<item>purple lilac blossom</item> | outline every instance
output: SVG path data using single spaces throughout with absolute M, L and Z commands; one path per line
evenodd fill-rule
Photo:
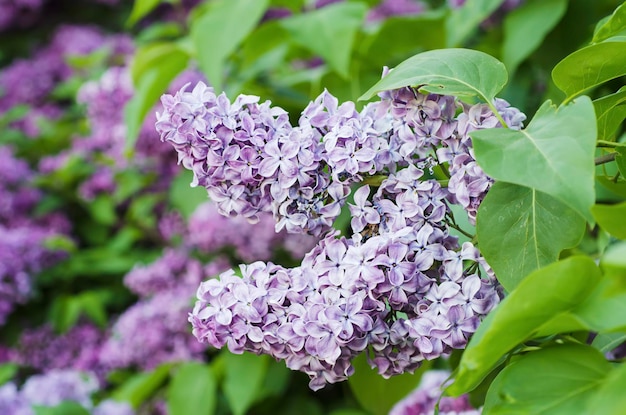
M 44 5 L 44 0 L 0 0 L 0 32 L 17 27 L 22 27 L 30 25 L 35 19 Z
M 99 353 L 104 337 L 104 333 L 91 323 L 79 323 L 63 334 L 55 333 L 51 326 L 46 325 L 33 329 L 27 329 L 23 331 L 14 350 L 15 357 L 11 360 L 22 365 L 44 373 L 57 369 L 71 369 L 98 373 L 102 371 L 98 361 Z
M 98 381 L 94 375 L 88 372 L 81 372 L 73 370 L 53 370 L 44 375 L 35 375 L 28 378 L 22 387 L 20 392 L 24 399 L 32 405 L 38 405 L 51 407 L 56 406 L 65 401 L 75 401 L 87 409 L 91 409 L 93 405 L 91 399 L 91 395 L 98 390 L 99 386 Z
M 135 412 L 130 404 L 126 402 L 121 402 L 108 399 L 99 403 L 93 410 L 92 415 L 135 415 Z
M 349 185 L 360 180 L 364 173 L 374 173 L 387 165 L 385 142 L 374 123 L 372 107 L 368 105 L 361 113 L 357 112 L 353 103 L 338 104 L 337 99 L 325 91 L 304 110 L 297 127 L 292 127 L 285 111 L 266 102 L 259 104 L 259 97 L 240 95 L 232 104 L 224 94 L 216 96 L 211 87 L 199 82 L 190 93 L 183 89 L 174 95 L 163 95 L 162 100 L 164 111 L 158 115 L 156 126 L 162 141 L 170 142 L 177 151 L 179 163 L 194 173 L 193 185 L 206 187 L 211 200 L 217 203 L 220 213 L 226 216 L 242 216 L 251 221 L 258 221 L 260 212 L 272 212 L 277 221 L 276 230 L 286 229 L 289 233 L 306 232 L 318 236 L 328 231 L 336 218 L 350 191 Z
M 100 364 L 110 369 L 136 366 L 142 369 L 149 370 L 164 362 L 201 359 L 206 346 L 197 342 L 188 330 L 187 316 L 194 289 L 205 275 L 216 275 L 229 267 L 229 262 L 218 257 L 212 262 L 204 266 L 184 252 L 167 249 L 161 258 L 151 264 L 134 268 L 125 278 L 124 282 L 131 290 L 140 296 L 139 301 L 124 312 L 115 322 L 107 339 L 100 350 L 99 357 Z
M 29 107 L 27 114 L 22 118 L 11 123 L 11 127 L 21 130 L 27 137 L 37 137 L 40 133 L 39 120 L 43 118 L 48 119 L 56 119 L 64 113 L 61 104 L 51 97 L 51 93 L 58 84 L 76 75 L 76 71 L 67 63 L 67 58 L 71 56 L 88 54 L 102 48 L 108 49 L 112 57 L 131 54 L 132 44 L 129 37 L 122 35 L 115 35 L 105 36 L 97 28 L 86 26 L 73 26 L 65 25 L 57 29 L 50 44 L 36 52 L 28 59 L 17 59 L 7 67 L 0 71 L 0 115 L 18 105 L 25 105 Z
M 439 399 L 442 394 L 443 390 L 442 386 L 449 377 L 451 373 L 441 370 L 432 370 L 424 373 L 420 382 L 419 386 L 406 397 L 397 403 L 390 411 L 388 415 L 433 415 L 435 412 L 435 406 L 439 400 L 439 413 L 441 415 L 479 415 L 483 410 L 474 408 L 470 403 L 467 395 L 463 395 L 457 398 L 445 397 Z
M 0 413 L 14 415 L 34 415 L 34 411 L 32 410 L 31 406 L 24 396 L 20 393 L 14 382 L 8 382 L 1 386 L 0 387 Z
M 381 21 L 393 16 L 417 15 L 422 13 L 426 10 L 426 6 L 421 1 L 415 0 L 382 0 L 377 6 L 371 9 L 367 17 L 367 21 Z
M 504 128 L 486 105 L 467 106 L 448 96 L 422 94 L 412 87 L 381 93 L 381 100 L 356 113 L 353 102 L 341 104 L 326 91 L 304 110 L 296 128 L 277 120 L 285 114 L 281 111 L 269 111 L 261 128 L 242 120 L 259 113 L 258 97 L 239 96 L 232 107 L 223 94 L 216 98 L 211 89 L 200 83 L 192 92 L 163 97 L 166 112 L 158 116 L 157 126 L 164 141 L 170 141 L 179 152 L 179 160 L 194 173 L 195 181 L 211 191 L 221 186 L 231 194 L 220 210 L 222 214 L 247 216 L 251 193 L 270 187 L 264 203 L 272 206 L 280 230 L 288 222 L 287 231 L 328 228 L 310 226 L 310 220 L 318 218 L 305 204 L 319 195 L 337 210 L 349 192 L 348 186 L 376 173 L 387 176 L 373 192 L 367 184 L 356 190 L 351 208 L 353 233 L 350 240 L 329 232 L 305 257 L 300 266 L 291 269 L 263 261 L 241 266 L 241 279 L 232 270 L 199 285 L 196 304 L 189 318 L 196 338 L 217 348 L 227 346 L 232 353 L 252 352 L 268 354 L 309 375 L 312 390 L 347 379 L 354 371 L 350 361 L 359 353 L 367 353 L 370 365 L 385 377 L 416 370 L 422 361 L 449 355 L 453 349 L 463 348 L 483 317 L 498 304 L 502 293 L 489 266 L 470 242 L 460 245 L 449 229 L 450 203 L 460 203 L 471 218 L 492 182 L 475 163 L 467 133 L 476 128 Z M 521 128 L 525 116 L 502 100 L 493 103 L 509 128 Z M 235 138 L 242 135 L 251 148 L 257 171 L 231 168 L 243 150 Z M 443 162 L 448 162 L 454 185 L 444 188 L 424 172 Z M 313 173 L 326 185 L 322 189 L 306 187 Z M 256 131 L 266 138 L 256 149 L 252 141 Z M 470 188 L 466 200 L 461 197 L 465 188 Z M 297 202 L 292 212 L 282 209 Z M 330 196 L 331 185 L 340 196 Z M 301 171 L 290 173 L 293 164 Z M 228 121 L 218 113 L 228 112 Z M 293 198 L 291 189 L 302 194 Z M 268 128 L 279 123 L 281 130 Z M 241 187 L 233 194 L 233 184 Z
M 221 250 L 227 247 L 233 247 L 235 256 L 245 262 L 250 262 L 258 260 L 269 260 L 279 247 L 284 249 L 294 258 L 302 258 L 316 243 L 317 239 L 311 236 L 303 234 L 290 234 L 284 231 L 275 234 L 275 222 L 270 213 L 259 213 L 259 222 L 252 224 L 240 217 L 229 218 L 220 214 L 215 204 L 211 202 L 207 202 L 198 206 L 189 219 L 188 230 L 185 242 L 203 252 L 208 253 Z
M 137 367 L 142 370 L 150 370 L 162 363 L 176 361 L 200 360 L 206 347 L 197 342 L 189 332 L 186 320 L 190 302 L 190 290 L 177 288 L 170 291 L 161 292 L 149 298 L 140 300 L 124 312 L 113 325 L 110 336 L 104 343 L 100 352 L 100 364 L 109 369 Z
M 289 368 L 307 373 L 311 377 L 310 387 L 317 390 L 326 384 L 344 380 L 354 372 L 350 362 L 358 353 L 367 351 L 371 364 L 385 377 L 415 370 L 423 360 L 447 355 L 455 348 L 463 348 L 481 320 L 500 300 L 491 278 L 483 279 L 477 274 L 464 271 L 463 262 L 485 263 L 476 249 L 468 241 L 460 248 L 441 222 L 447 211 L 446 194 L 435 181 L 418 182 L 423 187 L 419 193 L 414 186 L 422 172 L 415 168 L 402 170 L 384 181 L 371 202 L 380 215 L 368 224 L 367 232 L 358 233 L 350 240 L 330 234 L 305 257 L 301 266 L 289 269 L 270 263 L 257 262 L 240 268 L 244 278 L 236 277 L 232 270 L 220 275 L 219 280 L 210 280 L 199 286 L 196 304 L 190 318 L 196 338 L 218 348 L 227 346 L 232 353 L 247 351 L 267 354 L 285 361 Z

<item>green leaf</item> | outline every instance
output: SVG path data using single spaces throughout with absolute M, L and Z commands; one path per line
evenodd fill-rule
M 624 219 L 626 216 L 626 202 L 613 205 L 607 205 L 597 204 L 592 207 L 592 212 L 599 225 L 606 231 L 618 238 L 622 239 L 626 239 L 626 222 Z
M 624 385 L 626 384 L 626 365 L 622 364 L 612 370 L 604 380 L 603 384 L 595 392 L 588 402 L 585 413 L 591 415 L 622 415 L 626 406 L 626 396 L 623 392 Z
M 487 395 L 483 412 L 487 414 L 567 415 L 590 412 L 580 410 L 586 407 L 587 401 L 597 392 L 611 367 L 600 352 L 588 346 L 573 344 L 566 344 L 532 352 L 518 358 L 500 372 L 494 381 Z
M 160 44 L 148 46 L 146 51 L 142 52 L 143 48 L 136 54 L 131 67 L 131 72 L 135 85 L 135 91 L 133 97 L 129 100 L 124 109 L 124 118 L 127 129 L 127 149 L 132 149 L 139 134 L 140 129 L 146 115 L 156 103 L 159 97 L 166 92 L 167 88 L 173 79 L 188 66 L 189 55 L 177 45 L 173 43 Z
M 613 141 L 616 132 L 626 117 L 626 88 L 622 87 L 619 91 L 613 94 L 602 97 L 593 101 L 597 118 L 598 134 L 598 140 L 604 140 Z
M 455 47 L 462 46 L 466 41 L 470 35 L 478 29 L 479 25 L 497 9 L 504 0 L 468 0 L 464 2 L 463 6 L 452 10 L 450 15 L 446 22 L 447 42 L 447 47 Z
M 601 353 L 606 353 L 614 349 L 621 344 L 626 341 L 626 333 L 618 333 L 602 333 L 597 335 L 592 342 L 592 346 L 598 349 Z
M 596 122 L 593 106 L 589 97 L 580 97 L 575 102 L 557 108 L 548 100 L 540 107 L 526 129 L 519 131 L 504 129 L 492 129 L 473 131 L 471 135 L 477 162 L 487 174 L 495 179 L 526 186 L 543 192 L 558 199 L 576 211 L 589 222 L 594 223 L 590 210 L 595 201 L 594 180 L 595 171 L 594 156 L 596 137 Z
M 52 407 L 33 405 L 34 414 L 37 415 L 88 415 L 91 413 L 77 402 L 71 401 L 65 401 L 60 404 L 56 406 Z
M 461 359 L 455 381 L 447 390 L 455 397 L 474 389 L 506 354 L 523 341 L 530 339 L 545 322 L 560 314 L 573 309 L 586 298 L 600 280 L 600 273 L 594 261 L 587 257 L 570 257 L 564 260 L 551 264 L 532 273 L 521 282 L 481 324 L 469 343 Z
M 607 41 L 582 48 L 567 56 L 556 65 L 552 71 L 552 78 L 557 87 L 566 94 L 566 102 L 587 90 L 624 75 L 626 75 L 626 42 L 619 42 Z
M 164 0 L 134 0 L 133 7 L 131 13 L 126 24 L 128 26 L 132 26 L 149 13 L 160 4 Z
M 9 381 L 14 377 L 17 372 L 20 366 L 14 363 L 3 363 L 1 364 L 0 365 L 0 385 L 2 385 Z
M 533 271 L 558 260 L 559 254 L 563 249 L 574 247 L 580 242 L 585 231 L 585 221 L 581 216 L 558 200 L 546 194 L 527 187 L 497 181 L 489 191 L 478 211 L 477 220 L 477 233 L 481 253 L 494 270 L 501 284 L 509 291 L 513 290 L 526 275 Z
M 502 44 L 502 59 L 510 74 L 514 72 L 520 63 L 530 55 L 542 42 L 546 36 L 556 25 L 564 15 L 567 7 L 567 0 L 529 0 L 508 14 L 504 21 L 504 40 Z
M 110 196 L 105 194 L 102 194 L 97 196 L 94 200 L 87 204 L 87 208 L 88 208 L 93 218 L 98 222 L 104 225 L 113 225 L 117 220 L 117 215 L 116 215 L 114 202 Z
M 441 49 L 421 53 L 410 58 L 401 63 L 359 98 L 361 100 L 369 99 L 379 92 L 410 86 L 418 87 L 422 91 L 433 93 L 466 97 L 478 97 L 490 104 L 496 95 L 506 84 L 508 75 L 504 64 L 491 56 L 482 52 L 466 49 Z
M 227 400 L 232 410 L 235 415 L 243 415 L 251 406 L 256 400 L 262 390 L 269 364 L 269 356 L 265 355 L 256 355 L 248 353 L 237 355 L 230 353 L 225 353 L 225 376 L 222 387 Z
M 129 402 L 136 409 L 149 398 L 162 386 L 169 375 L 172 364 L 170 363 L 160 365 L 152 371 L 146 371 L 134 375 L 118 388 L 111 393 L 111 398 L 116 400 Z
M 579 327 L 571 326 L 575 329 L 584 329 L 602 333 L 626 329 L 626 288 L 622 279 L 609 277 L 603 279 L 600 283 L 581 304 L 570 311 Z
M 398 62 L 406 58 L 406 56 L 426 50 L 440 49 L 445 47 L 445 39 L 444 20 L 447 14 L 441 12 L 428 12 L 414 16 L 393 16 L 386 19 L 382 22 L 380 28 L 372 35 L 372 39 L 366 51 L 368 62 L 376 71 L 384 66 L 388 66 L 392 63 Z M 407 37 L 407 32 L 413 35 Z M 362 44 L 367 44 L 365 40 Z
M 199 205 L 208 201 L 208 196 L 206 190 L 203 188 L 191 187 L 190 184 L 193 178 L 193 172 L 186 170 L 181 170 L 181 171 L 172 182 L 169 193 L 169 201 L 172 207 L 179 211 L 184 218 L 189 218 Z
M 196 57 L 202 70 L 216 91 L 221 91 L 225 61 L 256 26 L 262 17 L 269 4 L 269 0 L 217 0 L 212 2 L 205 8 L 204 12 L 192 21 L 190 30 L 192 39 L 196 50 Z
M 355 397 L 361 406 L 373 415 L 386 415 L 395 404 L 406 396 L 414 389 L 418 386 L 421 379 L 421 375 L 431 366 L 430 362 L 424 362 L 422 366 L 413 375 L 408 373 L 386 379 L 379 375 L 377 371 L 371 368 L 367 362 L 366 354 L 359 354 L 352 362 L 356 372 L 348 378 L 348 383 Z
M 626 178 L 626 147 L 617 147 L 615 150 L 617 154 L 616 153 L 615 159 L 618 169 L 623 178 Z
M 349 78 L 350 59 L 357 30 L 361 27 L 368 8 L 362 3 L 348 3 L 332 4 L 317 10 L 294 16 L 281 20 L 281 24 L 289 33 L 294 41 L 323 58 L 331 68 L 345 78 Z
M 215 412 L 217 397 L 217 383 L 210 367 L 205 364 L 197 362 L 187 362 L 180 365 L 172 377 L 167 393 L 167 399 L 168 413 L 172 415 L 186 415 L 191 414 L 206 415 L 210 415 Z
M 617 35 L 623 34 L 626 29 L 626 5 L 622 4 L 614 11 L 612 15 L 596 28 L 592 41 L 592 43 L 598 43 Z

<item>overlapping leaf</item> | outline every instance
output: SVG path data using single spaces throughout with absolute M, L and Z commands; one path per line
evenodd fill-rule
M 356 34 L 364 19 L 367 11 L 366 5 L 362 3 L 350 3 L 346 2 L 327 6 L 317 10 L 282 20 L 281 23 L 290 34 L 295 41 L 323 58 L 331 68 L 345 78 L 349 76 L 350 60 Z
M 198 60 L 201 68 L 214 88 L 218 91 L 222 89 L 224 65 L 227 57 L 231 54 L 256 26 L 262 17 L 269 4 L 269 0 L 217 0 L 208 5 L 204 12 L 193 21 L 191 27 L 191 37 L 196 50 Z
M 534 272 L 522 281 L 482 323 L 470 341 L 461 359 L 455 381 L 448 389 L 452 395 L 460 395 L 473 389 L 487 375 L 503 356 L 519 344 L 532 337 L 543 324 L 558 315 L 573 309 L 587 297 L 600 280 L 600 273 L 595 263 L 589 257 L 572 257 L 549 265 Z
M 568 415 L 580 413 L 590 413 L 583 410 L 589 401 L 599 390 L 611 368 L 600 352 L 588 346 L 572 344 L 551 347 L 521 356 L 500 372 L 492 384 L 485 400 L 484 413 L 497 414 Z
M 504 64 L 491 56 L 482 52 L 465 49 L 440 49 L 421 53 L 410 58 L 401 63 L 360 97 L 359 99 L 369 99 L 379 92 L 409 86 L 415 86 L 426 92 L 465 97 L 478 97 L 489 104 L 506 83 L 508 76 Z
M 567 95 L 566 100 L 570 100 L 588 90 L 620 76 L 626 75 L 626 41 L 607 41 L 600 43 L 594 44 L 578 50 L 569 55 L 556 65 L 552 71 L 552 78 L 557 87 Z
M 560 252 L 564 249 L 575 246 L 581 239 L 585 230 L 585 221 L 575 211 L 556 199 L 546 194 L 530 188 L 508 183 L 497 182 L 490 190 L 480 207 L 477 218 L 477 233 L 481 252 L 495 271 L 501 284 L 509 291 L 513 290 L 522 279 L 531 272 L 557 260 Z
M 536 113 L 526 129 L 519 131 L 503 129 L 493 129 L 481 130 L 471 133 L 476 157 L 479 164 L 487 174 L 495 179 L 532 188 L 550 195 L 572 208 L 588 221 L 594 222 L 590 210 L 595 201 L 594 182 L 595 167 L 594 162 L 594 153 L 596 138 L 596 122 L 592 101 L 587 97 L 580 97 L 574 103 L 556 108 L 550 101 L 545 102 Z
M 521 62 L 525 59 L 541 44 L 545 37 L 564 15 L 567 7 L 567 0 L 530 0 L 508 14 L 504 22 L 504 39 L 502 45 L 502 59 L 509 72 L 513 73 Z

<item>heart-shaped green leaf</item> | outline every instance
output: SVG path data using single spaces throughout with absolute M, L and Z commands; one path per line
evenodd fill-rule
M 550 101 L 545 102 L 536 113 L 526 129 L 519 131 L 504 129 L 489 129 L 476 131 L 471 134 L 478 163 L 488 175 L 496 179 L 532 188 L 553 196 L 576 211 L 589 222 L 594 222 L 590 209 L 595 200 L 594 181 L 595 172 L 594 153 L 596 138 L 596 122 L 594 110 L 591 100 L 587 97 L 580 97 L 574 103 L 556 108 Z
M 361 100 L 369 99 L 379 92 L 410 86 L 418 87 L 423 91 L 445 95 L 452 95 L 464 97 L 477 97 L 490 104 L 498 92 L 505 86 L 508 76 L 505 66 L 501 62 L 489 55 L 479 51 L 464 49 L 440 49 L 421 53 L 406 60 L 401 63 L 359 98 Z

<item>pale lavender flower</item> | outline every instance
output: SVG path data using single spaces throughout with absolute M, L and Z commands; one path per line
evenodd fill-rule
M 457 398 L 445 397 L 439 399 L 443 392 L 443 385 L 449 376 L 448 372 L 440 370 L 432 370 L 424 373 L 418 387 L 407 396 L 396 404 L 389 413 L 389 415 L 433 415 L 435 412 L 435 406 L 439 401 L 439 414 L 444 415 L 478 415 L 482 412 L 481 408 L 477 409 L 470 404 L 468 395 L 463 395 Z

